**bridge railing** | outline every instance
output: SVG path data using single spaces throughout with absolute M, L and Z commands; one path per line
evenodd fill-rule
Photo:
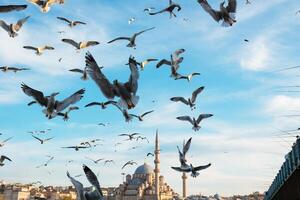
M 271 185 L 265 195 L 265 200 L 271 200 L 272 198 L 278 191 L 283 185 L 288 178 L 300 165 L 300 138 L 297 138 L 297 139 L 290 152 L 285 156 L 285 160 L 276 176 L 273 181 Z

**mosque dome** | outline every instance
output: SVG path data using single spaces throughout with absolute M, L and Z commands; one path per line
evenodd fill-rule
M 136 168 L 138 169 L 136 169 L 134 174 L 150 174 L 154 173 L 154 171 L 152 167 L 146 163 L 144 163 L 144 164 L 138 167 Z

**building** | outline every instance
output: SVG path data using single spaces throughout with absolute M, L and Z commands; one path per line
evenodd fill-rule
M 155 166 L 154 170 L 149 164 L 145 163 L 141 166 L 137 167 L 133 175 L 128 174 L 124 183 L 120 184 L 118 188 L 116 189 L 116 193 L 115 200 L 172 200 L 177 194 L 173 190 L 164 180 L 164 176 L 160 175 L 160 158 L 159 160 L 160 153 L 159 144 L 158 133 L 156 133 L 155 148 L 154 155 L 155 153 L 155 161 L 154 159 Z

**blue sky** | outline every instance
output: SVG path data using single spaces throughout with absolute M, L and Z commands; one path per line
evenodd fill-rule
M 152 150 L 156 128 L 160 133 L 162 153 L 161 172 L 174 190 L 181 194 L 180 174 L 171 170 L 170 166 L 178 165 L 177 147 L 185 138 L 194 137 L 189 154 L 189 160 L 196 165 L 211 162 L 212 166 L 195 179 L 188 178 L 189 194 L 196 193 L 213 194 L 218 192 L 223 195 L 240 194 L 266 190 L 275 176 L 294 138 L 285 138 L 287 142 L 274 136 L 278 129 L 298 129 L 298 119 L 279 117 L 285 114 L 296 114 L 300 105 L 300 97 L 296 94 L 282 93 L 276 92 L 278 86 L 297 84 L 299 71 L 295 70 L 281 73 L 273 73 L 278 68 L 298 65 L 300 15 L 294 15 L 299 8 L 299 2 L 284 0 L 262 1 L 252 0 L 252 5 L 245 5 L 244 1 L 238 1 L 237 23 L 233 27 L 225 28 L 216 23 L 202 9 L 196 1 L 176 1 L 183 6 L 177 18 L 169 19 L 168 15 L 147 16 L 142 10 L 146 7 L 153 6 L 159 9 L 166 5 L 168 1 L 148 0 L 143 1 L 125 0 L 120 1 L 94 0 L 85 1 L 79 0 L 66 1 L 65 5 L 53 6 L 49 13 L 43 14 L 31 4 L 26 11 L 2 14 L 0 18 L 8 22 L 13 22 L 28 15 L 32 16 L 21 30 L 17 38 L 11 38 L 1 29 L 0 65 L 11 65 L 31 68 L 31 71 L 16 74 L 0 73 L 0 132 L 4 133 L 0 139 L 15 136 L 0 152 L 12 158 L 13 162 L 0 169 L 0 179 L 11 182 L 29 182 L 40 180 L 45 184 L 70 185 L 65 173 L 80 174 L 83 162 L 99 173 L 101 186 L 117 186 L 122 181 L 121 166 L 128 160 L 133 159 L 141 165 L 145 161 L 153 165 L 153 160 L 144 156 Z M 169 76 L 170 70 L 166 68 L 156 69 L 154 64 L 149 64 L 141 73 L 138 94 L 141 98 L 139 104 L 132 112 L 138 114 L 152 109 L 156 111 L 142 123 L 136 121 L 129 123 L 124 122 L 122 115 L 115 108 L 104 110 L 83 107 L 89 102 L 106 100 L 92 80 L 84 82 L 80 80 L 78 75 L 67 71 L 73 67 L 84 67 L 84 56 L 87 50 L 76 53 L 72 47 L 61 42 L 61 38 L 71 38 L 77 41 L 86 40 L 98 40 L 101 44 L 89 49 L 99 64 L 105 67 L 103 71 L 111 80 L 117 78 L 123 81 L 128 80 L 129 70 L 126 65 L 129 55 L 134 55 L 138 61 L 152 57 L 160 59 L 167 58 L 175 50 L 181 48 L 187 49 L 180 69 L 182 73 L 200 72 L 201 76 L 194 79 L 190 83 L 172 80 Z M 60 119 L 47 120 L 36 105 L 29 108 L 27 104 L 31 99 L 21 92 L 20 85 L 23 82 L 48 94 L 57 91 L 61 92 L 58 98 L 63 98 L 81 88 L 87 89 L 84 97 L 78 104 L 80 110 L 72 113 L 69 121 L 65 122 Z M 177 95 L 188 97 L 198 86 L 205 86 L 204 92 L 198 97 L 196 110 L 191 112 L 189 108 L 179 103 L 170 103 L 169 98 Z M 189 124 L 175 120 L 177 116 L 185 115 L 198 116 L 199 113 L 213 113 L 214 117 L 203 122 L 201 131 L 194 133 Z M 82 141 L 99 137 L 105 139 L 105 145 L 91 150 L 76 152 L 59 148 L 63 146 L 75 145 Z M 126 42 L 106 43 L 117 36 L 125 36 L 153 26 L 157 28 L 137 38 L 137 50 L 126 48 Z M 123 140 L 117 134 L 133 132 L 140 132 L 151 140 L 150 145 L 144 142 L 136 143 L 125 143 L 114 152 L 113 143 Z M 26 131 L 43 129 L 53 129 L 47 136 L 56 138 L 42 146 L 35 140 Z M 32 52 L 21 48 L 25 45 L 41 46 L 46 44 L 54 46 L 56 50 L 47 52 L 39 57 Z M 60 16 L 87 22 L 87 26 L 79 26 L 71 29 L 55 17 Z M 117 160 L 115 165 L 106 166 L 102 164 L 94 165 L 85 156 L 96 158 L 111 158 Z M 47 168 L 34 169 L 48 159 L 45 155 L 52 155 L 56 157 Z M 135 166 L 124 169 L 125 173 L 133 173 Z M 104 127 L 96 126 L 101 122 L 109 122 L 110 126 Z M 137 20 L 129 26 L 127 20 L 134 16 Z M 65 162 L 71 159 L 76 161 L 72 164 L 65 167 Z M 136 150 L 127 151 L 131 146 L 143 146 Z M 210 1 L 214 7 L 218 7 L 219 1 Z M 61 36 L 56 32 L 62 30 L 67 32 Z M 47 170 L 53 171 L 52 175 L 47 174 Z M 59 57 L 63 58 L 62 62 L 58 62 Z M 12 2 L 5 0 L 1 4 Z M 15 0 L 14 3 L 26 2 Z M 182 18 L 188 18 L 187 23 Z M 248 39 L 249 43 L 243 42 Z

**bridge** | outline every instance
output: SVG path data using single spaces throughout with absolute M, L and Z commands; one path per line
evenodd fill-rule
M 297 139 L 293 146 L 292 145 L 292 150 L 285 156 L 285 160 L 276 176 L 271 185 L 266 193 L 265 198 L 265 200 L 300 200 L 300 138 L 297 138 Z

